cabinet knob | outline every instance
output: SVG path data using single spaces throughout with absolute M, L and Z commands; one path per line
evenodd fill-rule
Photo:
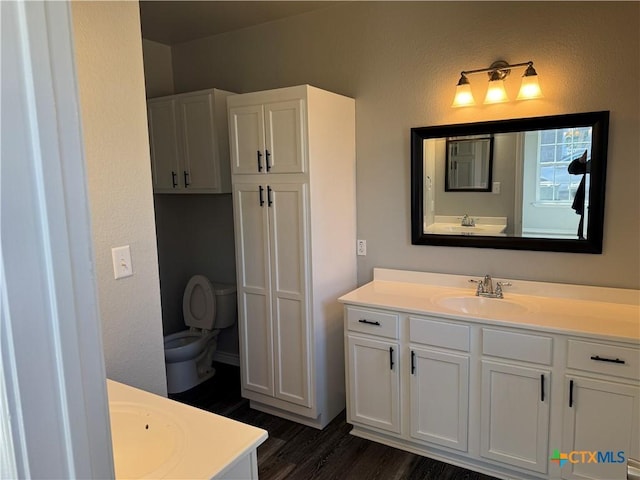
M 258 149 L 257 154 L 258 172 L 262 172 L 262 164 L 261 160 L 262 154 Z
M 190 185 L 189 178 L 189 173 L 187 171 L 183 171 L 184 177 L 184 181 L 185 187 L 188 187 Z
M 175 171 L 173 171 L 171 172 L 172 178 L 172 187 L 175 188 L 177 187 L 177 175 Z

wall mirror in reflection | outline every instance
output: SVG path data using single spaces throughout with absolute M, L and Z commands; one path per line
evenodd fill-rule
M 490 191 L 492 172 L 492 150 L 493 136 L 480 136 L 447 137 L 446 144 L 445 187 L 445 191 L 482 191 L 486 192 Z
M 412 240 L 414 244 L 452 245 L 596 253 L 601 253 L 608 126 L 608 112 L 586 113 L 412 129 Z

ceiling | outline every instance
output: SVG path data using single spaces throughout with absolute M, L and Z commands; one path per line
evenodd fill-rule
M 332 1 L 273 1 L 269 0 L 255 1 L 148 1 L 140 1 L 141 30 L 143 38 L 165 44 L 172 45 L 265 23 L 319 9 L 328 7 L 338 2 Z

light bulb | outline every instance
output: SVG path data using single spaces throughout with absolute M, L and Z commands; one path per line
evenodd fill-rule
M 475 105 L 475 101 L 472 94 L 470 85 L 467 80 L 467 83 L 459 84 L 456 89 L 456 92 L 452 106 L 454 107 L 458 107 Z
M 535 74 L 535 69 L 533 75 L 527 75 L 527 73 L 522 77 L 522 81 L 517 100 L 522 100 L 539 98 L 543 97 L 539 83 L 537 74 Z
M 489 83 L 484 103 L 487 104 L 500 103 L 508 101 L 507 94 L 504 85 L 504 81 L 501 79 L 492 79 Z

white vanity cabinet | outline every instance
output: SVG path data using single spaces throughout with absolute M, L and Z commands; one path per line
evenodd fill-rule
M 395 342 L 375 340 L 354 335 L 349 335 L 347 341 L 349 378 L 354 379 L 349 385 L 349 416 L 350 422 L 358 422 L 382 430 L 398 434 L 400 430 L 400 390 L 398 357 L 399 353 L 399 345 Z
M 609 344 L 570 339 L 568 343 L 567 373 L 565 379 L 562 452 L 597 451 L 607 461 L 602 463 L 588 462 L 570 463 L 562 470 L 564 479 L 583 479 L 626 478 L 626 457 L 637 455 L 640 450 L 638 427 L 640 423 L 640 387 L 636 381 L 640 373 L 640 356 L 636 349 Z
M 353 425 L 352 434 L 503 479 L 621 479 L 626 477 L 626 458 L 640 458 L 640 310 L 635 292 L 609 291 L 536 282 L 511 281 L 520 292 L 530 289 L 535 295 L 511 295 L 508 300 L 477 298 L 468 283 L 468 277 L 381 269 L 374 269 L 374 280 L 340 298 L 344 305 L 344 332 L 346 343 L 347 421 Z M 557 460 L 561 455 L 571 458 L 561 465 Z M 546 290 L 554 294 L 546 298 L 539 294 Z M 601 459 L 599 463 L 588 462 L 594 456 Z
M 344 347 L 342 333 L 342 308 L 336 298 L 356 285 L 355 238 L 355 105 L 352 99 L 305 85 L 295 87 L 236 95 L 228 98 L 228 117 L 231 123 L 230 132 L 238 307 L 242 396 L 251 400 L 253 408 L 319 428 L 323 427 L 344 409 Z
M 542 473 L 547 472 L 549 463 L 548 452 L 548 444 L 550 421 L 550 396 L 551 374 L 550 368 L 552 357 L 553 339 L 549 336 L 544 336 L 504 329 L 482 328 L 482 377 L 480 443 L 482 457 Z
M 209 89 L 200 91 L 149 99 L 147 105 L 154 193 L 227 193 L 231 190 L 226 105 L 226 97 L 233 93 L 215 89 Z
M 348 388 L 348 421 L 358 422 L 380 430 L 397 434 L 401 433 L 400 416 L 400 374 L 398 332 L 398 315 L 368 309 L 346 308 L 347 333 L 346 345 Z
M 466 452 L 468 447 L 469 383 L 470 358 L 468 353 L 470 345 L 470 327 L 433 318 L 425 318 L 410 316 L 409 321 L 409 346 L 410 436 L 416 439 Z

